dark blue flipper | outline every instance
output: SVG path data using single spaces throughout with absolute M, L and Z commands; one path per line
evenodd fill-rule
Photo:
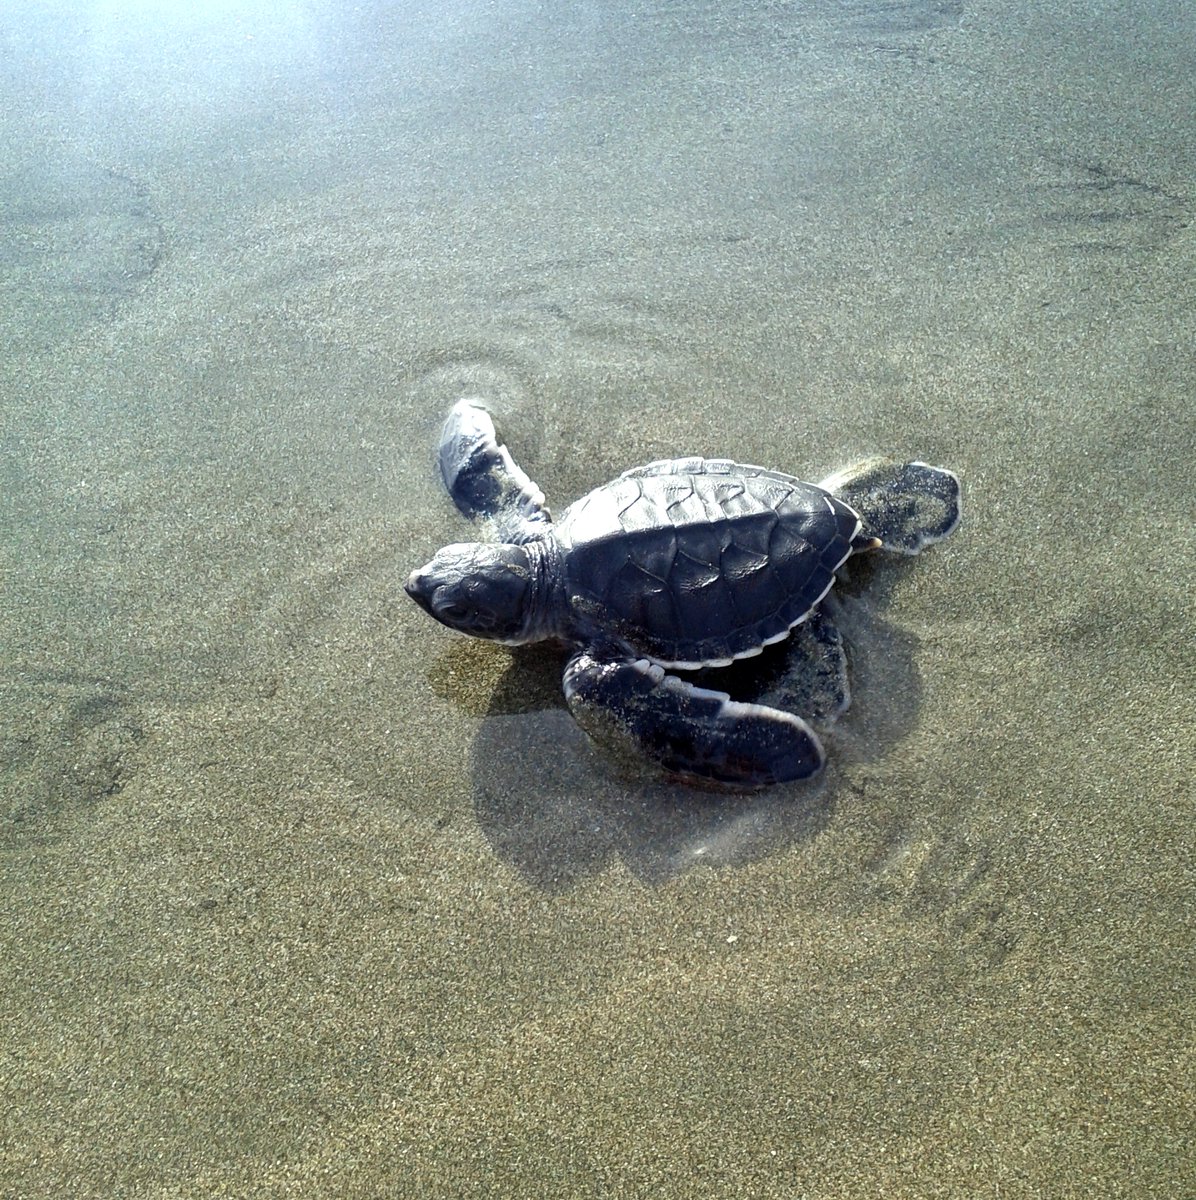
M 672 675 L 646 660 L 606 657 L 580 650 L 568 663 L 564 677 L 564 693 L 575 718 L 597 741 L 617 749 L 632 750 L 679 775 L 749 788 L 810 777 L 822 769 L 825 759 L 820 740 L 800 717 L 765 706 L 732 701 L 725 693 L 699 688 Z
M 841 633 L 820 606 L 801 624 L 795 628 L 785 648 L 785 669 L 777 681 L 754 698 L 756 702 L 798 714 L 816 722 L 832 722 L 850 707 L 850 688 L 848 678 L 847 657 Z
M 912 555 L 949 535 L 959 523 L 961 514 L 960 482 L 952 471 L 918 462 L 900 463 L 882 458 L 874 458 L 835 474 L 819 485 L 855 509 L 862 518 L 864 536 L 880 538 L 884 550 Z

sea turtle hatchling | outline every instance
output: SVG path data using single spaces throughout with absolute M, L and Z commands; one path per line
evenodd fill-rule
M 628 747 L 678 775 L 748 788 L 813 776 L 826 761 L 821 741 L 802 716 L 760 703 L 739 702 L 670 672 L 726 666 L 785 638 L 819 609 L 843 563 L 855 552 L 880 549 L 912 554 L 949 534 L 959 522 L 959 481 L 950 470 L 875 458 L 814 485 L 782 473 L 720 459 L 677 458 L 635 467 L 579 499 L 553 521 L 541 492 L 500 444 L 491 418 L 478 401 L 466 399 L 455 404 L 444 426 L 439 455 L 442 477 L 456 505 L 466 516 L 488 522 L 491 541 L 448 545 L 409 577 L 405 590 L 430 615 L 454 630 L 512 645 L 557 638 L 573 649 L 564 672 L 564 693 L 574 717 L 596 740 Z M 814 662 L 824 676 L 843 679 L 842 707 L 846 707 L 845 659 L 839 635 L 820 612 Z

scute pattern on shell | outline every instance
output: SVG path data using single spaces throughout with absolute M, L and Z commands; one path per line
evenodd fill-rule
M 586 495 L 563 514 L 556 533 L 566 551 L 566 586 L 574 611 L 597 630 L 609 630 L 638 652 L 671 666 L 712 665 L 759 652 L 765 644 L 782 639 L 824 597 L 860 528 L 856 512 L 820 488 L 779 473 L 717 462 L 695 470 L 697 460 L 676 460 L 629 473 Z

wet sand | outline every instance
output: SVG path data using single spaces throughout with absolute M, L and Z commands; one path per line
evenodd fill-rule
M 1193 1179 L 1193 537 L 1196 20 L 1160 2 L 1125 7 L 911 4 L 650 6 L 547 18 L 532 4 L 326 8 L 79 21 L 66 5 L 0 17 L 10 71 L 0 83 L 0 326 L 0 666 L 0 1192 L 24 1196 L 1185 1196 Z M 855 573 L 843 589 L 855 703 L 829 736 L 830 767 L 819 782 L 730 798 L 628 774 L 587 743 L 561 706 L 558 656 L 457 641 L 406 600 L 400 582 L 441 543 L 468 535 L 435 477 L 434 444 L 446 407 L 468 393 L 487 396 L 518 459 L 558 508 L 627 466 L 683 451 L 763 462 L 813 478 L 871 452 L 948 464 L 965 481 L 965 525 L 922 558 Z

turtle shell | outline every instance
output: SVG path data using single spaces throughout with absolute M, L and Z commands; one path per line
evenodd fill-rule
M 852 508 L 819 487 L 781 473 L 727 461 L 690 458 L 660 462 L 632 470 L 583 497 L 564 512 L 554 531 L 561 549 L 565 593 L 581 637 L 611 635 L 660 664 L 681 668 L 719 665 L 760 652 L 765 645 L 783 639 L 826 594 L 860 531 L 860 518 Z

